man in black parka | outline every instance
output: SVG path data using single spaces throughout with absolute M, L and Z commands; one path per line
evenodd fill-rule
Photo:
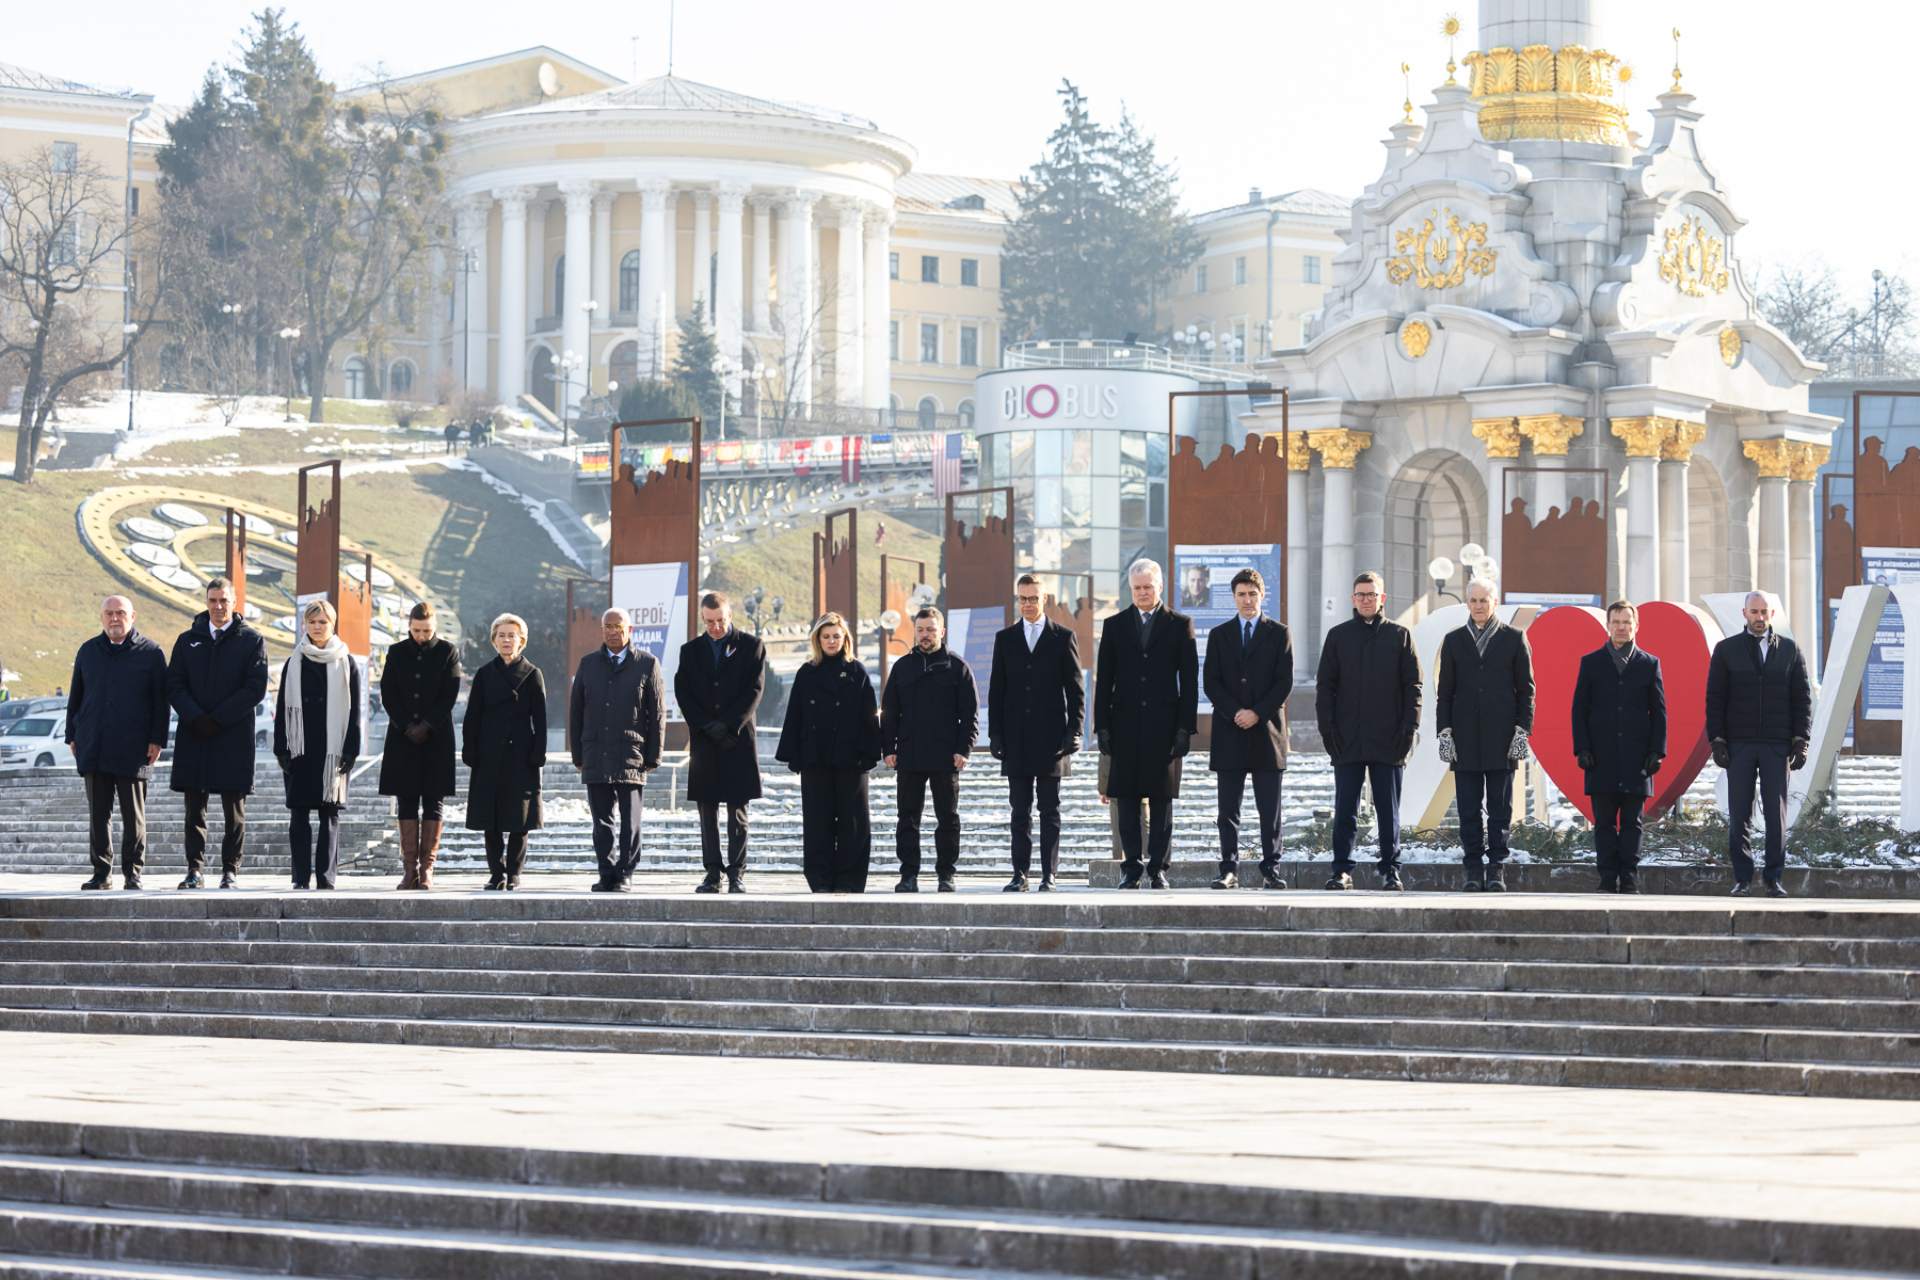
M 199 889 L 208 838 L 207 810 L 210 796 L 219 795 L 224 816 L 220 888 L 234 888 L 243 853 L 246 801 L 254 782 L 256 750 L 254 738 L 255 709 L 264 697 L 269 677 L 264 638 L 236 613 L 233 586 L 224 576 L 209 580 L 205 594 L 206 608 L 175 641 L 168 667 L 168 694 L 180 725 L 171 766 L 170 789 L 184 794 L 186 874 L 178 888 Z
M 1619 599 L 1607 609 L 1608 643 L 1581 660 L 1573 696 L 1571 734 L 1576 761 L 1585 773 L 1585 790 L 1593 807 L 1596 856 L 1601 892 L 1638 893 L 1637 872 L 1642 836 L 1642 809 L 1653 792 L 1653 781 L 1667 753 L 1668 720 L 1660 660 L 1637 646 L 1637 606 Z
M 1449 634 L 1442 643 L 1435 698 L 1439 755 L 1454 774 L 1467 891 L 1504 891 L 1503 865 L 1509 854 L 1514 769 L 1527 756 L 1534 720 L 1535 689 L 1530 646 L 1523 633 L 1499 621 L 1495 588 L 1489 581 L 1475 579 L 1466 590 L 1469 623 Z
M 1399 802 L 1405 763 L 1413 749 L 1420 719 L 1421 673 L 1409 630 L 1386 618 L 1384 581 L 1376 571 L 1358 574 L 1352 588 L 1353 617 L 1329 629 L 1324 639 L 1316 679 L 1317 724 L 1335 770 L 1332 874 L 1325 887 L 1331 890 L 1349 889 L 1361 785 L 1369 783 L 1376 812 L 1381 888 L 1397 891 L 1404 888 L 1399 873 Z
M 699 600 L 702 633 L 681 646 L 674 684 L 677 703 L 690 731 L 688 797 L 698 808 L 705 876 L 696 893 L 719 893 L 724 882 L 730 892 L 743 894 L 748 838 L 748 803 L 762 795 L 755 734 L 756 715 L 766 682 L 767 665 L 764 645 L 758 637 L 734 629 L 728 596 L 710 591 Z M 722 804 L 727 810 L 727 856 L 722 860 L 718 816 Z
M 122 822 L 121 862 L 125 889 L 140 890 L 146 847 L 145 800 L 150 773 L 168 739 L 167 658 L 161 647 L 134 628 L 135 607 L 125 596 L 107 596 L 101 608 L 102 632 L 82 644 L 76 654 L 67 703 L 66 743 L 74 752 L 76 768 L 86 781 L 92 875 L 82 888 L 97 891 L 110 887 L 113 864 L 110 842 L 112 814 L 117 800 Z
M 1807 664 L 1795 641 L 1772 631 L 1776 609 L 1771 596 L 1757 590 L 1748 594 L 1742 610 L 1746 626 L 1741 634 L 1724 638 L 1715 647 L 1710 661 L 1706 698 L 1706 723 L 1714 759 L 1727 773 L 1729 812 L 1728 850 L 1735 880 L 1733 894 L 1748 894 L 1755 868 L 1750 852 L 1752 818 L 1757 781 L 1765 830 L 1764 885 L 1769 896 L 1786 897 L 1783 883 L 1788 774 L 1806 765 L 1811 733 L 1812 700 Z
M 989 748 L 1008 783 L 1011 814 L 1012 876 L 1004 891 L 1016 892 L 1028 889 L 1032 850 L 1032 821 L 1036 798 L 1040 819 L 1041 892 L 1055 890 L 1060 832 L 1060 783 L 1080 745 L 1084 702 L 1083 675 L 1075 632 L 1045 617 L 1040 579 L 1028 572 L 1015 583 L 1016 621 L 996 634 L 989 689 Z
M 584 656 L 577 667 L 570 699 L 569 741 L 573 760 L 588 793 L 598 874 L 594 888 L 599 891 L 628 891 L 641 851 L 642 794 L 646 775 L 659 765 L 665 729 L 665 687 L 660 665 L 651 652 L 632 643 L 631 615 L 616 606 L 602 614 L 603 646 Z
M 1238 843 L 1244 784 L 1251 777 L 1259 824 L 1260 872 L 1265 889 L 1284 889 L 1287 883 L 1280 877 L 1281 787 L 1287 756 L 1286 702 L 1293 686 L 1293 657 L 1288 627 L 1261 613 L 1265 597 L 1264 583 L 1258 571 L 1247 567 L 1234 574 L 1231 585 L 1238 615 L 1209 630 L 1202 682 L 1212 708 L 1210 768 L 1217 776 L 1220 861 L 1214 889 L 1237 888 Z
M 914 615 L 915 649 L 890 667 L 882 701 L 880 730 L 884 763 L 898 771 L 896 850 L 901 870 L 896 892 L 917 892 L 920 857 L 920 825 L 926 793 L 931 790 L 934 802 L 937 890 L 954 892 L 959 849 L 958 776 L 969 760 L 978 732 L 978 691 L 969 665 L 945 646 L 944 619 L 938 610 L 926 607 Z

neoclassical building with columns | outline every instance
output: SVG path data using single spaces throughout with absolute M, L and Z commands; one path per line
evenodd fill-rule
M 1638 134 L 1597 0 L 1481 0 L 1479 40 L 1415 122 L 1412 110 L 1389 130 L 1383 172 L 1354 204 L 1328 295 L 1302 347 L 1278 353 L 1260 368 L 1291 393 L 1293 525 L 1288 581 L 1303 675 L 1327 627 L 1349 615 L 1349 583 L 1359 568 L 1383 569 L 1392 611 L 1443 603 L 1426 566 L 1474 541 L 1503 563 L 1503 532 L 1517 499 L 1536 516 L 1584 515 L 1605 526 L 1605 580 L 1587 591 L 1700 604 L 1705 595 L 1760 587 L 1779 594 L 1787 627 L 1811 647 L 1817 642 L 1815 473 L 1828 456 L 1836 419 L 1808 412 L 1808 386 L 1820 371 L 1758 313 L 1735 246 L 1743 221 L 1706 160 L 1702 116 L 1678 75 L 1650 104 L 1651 130 Z M 1277 407 L 1253 414 L 1256 429 L 1276 429 Z

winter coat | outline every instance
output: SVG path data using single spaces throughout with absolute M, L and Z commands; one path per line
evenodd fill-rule
M 1085 688 L 1075 632 L 1050 620 L 1044 620 L 1035 648 L 1028 650 L 1022 621 L 996 633 L 990 674 L 988 727 L 991 749 L 1000 757 L 1002 776 L 1064 777 L 1069 773 L 1072 754 L 1080 745 L 1084 721 Z
M 1649 757 L 1664 759 L 1667 752 L 1667 718 L 1663 680 L 1658 658 L 1637 647 L 1622 673 L 1617 671 L 1605 645 L 1581 659 L 1573 699 L 1571 728 L 1575 757 L 1591 756 L 1591 765 L 1585 771 L 1585 794 L 1652 795 L 1652 773 L 1643 766 Z
M 960 656 L 943 647 L 926 654 L 917 647 L 891 665 L 881 703 L 881 755 L 897 757 L 896 768 L 902 772 L 955 773 L 954 756 L 970 756 L 978 731 L 978 689 L 969 666 Z
M 862 663 L 834 656 L 817 663 L 804 663 L 795 673 L 789 694 L 782 734 L 774 755 L 794 772 L 825 768 L 870 771 L 881 759 L 880 734 L 872 682 Z
M 1096 736 L 1103 739 L 1110 757 L 1107 796 L 1164 800 L 1179 796 L 1184 745 L 1196 730 L 1199 686 L 1197 647 L 1192 620 L 1162 606 L 1156 611 L 1144 645 L 1137 610 L 1129 608 L 1106 619 L 1097 650 L 1094 717 Z
M 1413 749 L 1420 719 L 1421 673 L 1409 630 L 1377 613 L 1372 619 L 1363 619 L 1356 610 L 1352 618 L 1331 628 L 1324 639 L 1316 679 L 1316 717 L 1322 739 L 1334 764 L 1367 763 L 1405 764 Z
M 329 691 L 332 686 L 325 663 L 304 658 L 298 663 L 304 722 L 304 751 L 298 758 L 289 754 L 285 705 L 285 681 L 291 676 L 283 674 L 275 705 L 273 752 L 282 770 L 286 809 L 293 811 L 310 811 L 328 803 L 329 790 L 324 774 L 328 752 L 326 728 Z M 362 668 L 357 660 L 350 660 L 350 708 L 339 759 L 341 771 L 349 774 L 362 748 Z
M 1210 738 L 1210 770 L 1219 773 L 1284 771 L 1287 755 L 1286 701 L 1293 687 L 1293 660 L 1289 628 L 1269 617 L 1256 618 L 1251 646 L 1242 654 L 1242 621 L 1237 615 L 1209 630 L 1202 682 L 1212 707 Z M 1251 710 L 1260 718 L 1252 728 L 1242 729 L 1234 721 L 1240 710 Z
M 250 795 L 254 784 L 256 755 L 255 732 L 256 709 L 265 696 L 269 675 L 264 637 L 241 618 L 234 616 L 216 641 L 213 637 L 208 614 L 202 611 L 174 643 L 167 671 L 168 694 L 179 720 L 170 772 L 171 791 L 230 795 Z M 204 736 L 195 725 L 201 716 L 210 716 L 219 726 Z
M 423 646 L 408 638 L 396 642 L 387 652 L 380 684 L 381 702 L 388 717 L 379 781 L 379 795 L 442 798 L 455 794 L 455 739 L 452 714 L 463 678 L 457 650 L 450 642 L 436 637 Z M 414 723 L 424 724 L 429 734 L 424 742 L 416 743 L 406 733 Z
M 762 796 L 755 730 L 756 715 L 766 683 L 767 665 L 764 645 L 757 636 L 730 629 L 721 642 L 717 661 L 712 640 L 703 633 L 682 645 L 674 680 L 675 698 L 690 731 L 688 783 L 688 799 L 695 803 L 743 804 Z M 717 742 L 706 730 L 712 724 L 721 725 L 725 736 Z
M 569 739 L 573 762 L 586 784 L 644 785 L 645 774 L 658 766 L 664 743 L 666 704 L 664 683 L 658 660 L 646 650 L 630 643 L 618 665 L 603 645 L 582 658 L 576 671 L 571 694 Z
M 1534 720 L 1535 689 L 1530 646 L 1523 632 L 1504 624 L 1497 624 L 1482 657 L 1467 626 L 1448 633 L 1442 644 L 1435 696 L 1436 730 L 1452 732 L 1456 758 L 1451 767 L 1454 771 L 1499 772 L 1515 767 L 1509 756 L 1516 727 L 1531 734 Z
M 1757 639 L 1745 631 L 1719 641 L 1710 659 L 1706 697 L 1707 734 L 1710 741 L 1763 741 L 1786 745 L 1794 739 L 1810 739 L 1812 704 L 1809 676 L 1804 656 L 1792 639 L 1772 633 L 1766 664 L 1759 666 Z
M 465 826 L 470 830 L 529 831 L 542 827 L 542 771 L 545 765 L 548 733 L 545 681 L 539 668 L 521 656 L 510 665 L 497 657 L 474 673 L 462 726 L 462 760 L 470 770 Z
M 152 774 L 147 760 L 149 745 L 165 746 L 168 737 L 167 660 L 159 645 L 131 627 L 124 641 L 116 647 L 101 633 L 84 642 L 77 651 L 68 692 L 66 733 L 79 773 L 145 780 Z

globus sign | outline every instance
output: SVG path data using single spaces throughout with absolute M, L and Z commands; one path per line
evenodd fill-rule
M 1112 384 L 1056 386 L 1053 382 L 1040 381 L 1029 383 L 1014 383 L 1001 389 L 1001 412 L 1004 420 L 1050 419 L 1060 412 L 1073 419 L 1118 419 L 1120 412 L 1119 389 Z
M 981 435 L 1014 430 L 1165 431 L 1168 418 L 1168 392 L 1195 389 L 1199 384 L 1192 378 L 1163 371 L 1120 368 L 1028 368 L 990 370 L 975 377 L 976 432 Z M 1175 421 L 1180 434 L 1193 434 L 1196 402 L 1188 399 L 1175 407 Z

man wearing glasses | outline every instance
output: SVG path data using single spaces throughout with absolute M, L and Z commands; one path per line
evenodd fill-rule
M 1410 630 L 1386 619 L 1383 578 L 1368 570 L 1353 581 L 1353 618 L 1334 626 L 1324 639 L 1316 680 L 1316 711 L 1319 730 L 1335 769 L 1332 875 L 1324 887 L 1330 890 L 1349 890 L 1361 784 L 1369 783 L 1376 811 L 1381 889 L 1401 891 L 1398 812 L 1404 764 L 1412 752 L 1420 717 L 1421 677 Z
M 1084 702 L 1082 673 L 1075 632 L 1045 617 L 1038 577 L 1022 573 L 1014 587 L 1019 619 L 996 635 L 989 690 L 989 748 L 1010 788 L 1013 876 L 1004 891 L 1017 892 L 1028 890 L 1032 850 L 1032 811 L 1037 796 L 1040 819 L 1040 892 L 1055 889 L 1060 831 L 1060 779 L 1068 773 L 1072 754 L 1079 749 Z

